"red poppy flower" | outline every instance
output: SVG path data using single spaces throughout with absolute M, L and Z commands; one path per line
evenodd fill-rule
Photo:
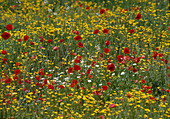
M 6 55 L 7 53 L 7 51 L 3 50 L 2 49 L 1 54 Z
M 54 49 L 52 50 L 57 51 L 58 49 L 58 47 L 56 46 L 52 48 Z
M 102 94 L 100 91 L 94 91 L 93 94 L 99 95 L 103 95 Z
M 102 54 L 101 52 L 100 57 L 103 57 L 103 53 Z
M 47 79 L 44 79 L 44 83 L 47 84 Z
M 76 86 L 78 83 L 78 81 L 77 80 L 73 80 L 72 83 L 74 83 Z
M 62 39 L 59 41 L 60 43 L 64 42 L 64 39 Z
M 137 10 L 135 11 L 139 10 L 139 8 L 138 6 L 135 10 Z
M 124 52 L 125 54 L 129 54 L 130 52 L 129 48 L 125 47 L 127 48 L 124 48 Z
M 75 31 L 75 34 L 79 35 L 79 31 Z
M 69 74 L 73 72 L 73 68 L 71 66 L 68 70 L 68 72 Z
M 110 107 L 113 108 L 118 107 L 114 104 L 110 104 Z
M 12 30 L 13 29 L 13 25 L 9 24 L 7 25 L 6 26 L 7 31 L 8 30 Z
M 3 58 L 2 60 L 4 64 L 7 64 L 7 59 Z
M 143 83 L 145 83 L 147 82 L 143 79 L 142 78 L 141 83 L 145 84 Z
M 135 31 L 136 30 L 132 29 L 128 31 L 130 32 L 131 36 Z
M 54 86 L 50 84 L 48 86 L 49 89 L 54 89 Z
M 44 40 L 43 36 L 41 36 L 39 37 L 40 41 L 41 42 L 45 41 Z
M 168 60 L 165 60 L 165 64 L 168 64 Z
M 65 87 L 63 85 L 59 85 L 59 88 L 63 89 Z
M 21 85 L 22 83 L 21 79 L 20 81 L 19 79 L 18 84 Z
M 137 69 L 133 68 L 133 72 L 136 73 L 137 71 Z
M 77 89 L 81 88 L 79 87 L 81 86 L 77 85 Z
M 132 68 L 131 64 L 129 67 L 128 65 L 128 67 L 129 72 Z
M 77 54 L 75 53 L 70 53 L 74 56 Z
M 102 88 L 103 90 L 107 90 L 108 88 L 108 86 L 104 85 L 106 86 L 102 86 Z
M 100 14 L 104 14 L 105 12 L 105 10 L 104 9 L 100 9 Z
M 97 63 L 94 61 L 92 61 L 92 68 L 94 65 L 95 64 Z
M 80 62 L 79 58 L 77 58 L 73 61 L 76 63 L 80 63 Z
M 159 57 L 163 57 L 163 53 L 161 53 L 160 52 Z
M 142 18 L 142 15 L 139 13 L 138 13 L 135 18 L 136 19 L 138 20 Z
M 84 46 L 82 42 L 80 42 L 76 45 L 80 48 L 83 48 Z
M 47 75 L 50 79 L 52 76 L 52 74 L 46 74 L 46 77 Z
M 135 50 L 134 52 L 133 50 L 133 54 L 136 54 Z
M 146 86 L 147 89 L 151 89 L 151 86 Z
M 81 4 L 78 6 L 82 7 L 84 5 Z
M 87 8 L 86 6 L 86 10 L 89 10 L 90 9 L 89 5 Z
M 81 70 L 81 67 L 78 65 L 74 65 L 74 70 L 77 71 Z
M 110 51 L 110 49 L 109 48 L 105 48 L 104 51 L 105 53 L 109 53 Z
M 111 63 L 111 58 L 110 59 L 109 57 L 108 62 Z
M 23 52 L 24 57 L 27 53 L 28 52 Z
M 107 46 L 110 45 L 110 41 L 108 40 L 107 39 L 105 43 Z
M 131 98 L 131 94 L 129 92 L 127 95 L 128 98 Z
M 118 55 L 117 58 L 120 64 L 123 60 L 123 56 L 122 55 Z
M 81 56 L 77 56 L 78 59 L 81 59 L 83 57 Z
M 79 35 L 79 31 L 72 30 L 72 33 Z
M 15 9 L 16 5 L 15 6 L 14 4 L 12 9 Z
M 111 83 L 112 82 L 107 82 L 107 85 L 110 85 Z
M 90 79 L 94 77 L 93 76 L 89 74 L 88 76 Z
M 10 84 L 12 80 L 10 79 L 12 78 L 7 78 L 5 81 L 5 83 Z
M 155 50 L 153 53 L 153 54 L 152 58 L 153 56 L 155 61 L 158 54 Z
M 155 97 L 150 97 L 151 100 L 155 99 L 153 98 Z
M 41 77 L 40 76 L 36 76 L 36 78 L 39 82 L 41 79 Z
M 110 8 L 106 8 L 106 11 L 110 10 L 108 9 Z
M 6 40 L 10 38 L 10 33 L 6 32 L 5 32 L 0 36 L 5 40 Z
M 99 32 L 99 30 L 97 29 L 92 33 L 94 34 L 98 34 Z
M 77 41 L 82 39 L 82 37 L 78 35 L 78 37 L 77 35 L 74 39 Z
M 33 41 L 31 41 L 30 44 L 33 45 L 34 45 Z
M 130 57 L 128 56 L 124 56 L 123 60 L 124 59 L 126 61 L 128 61 L 129 60 L 130 62 Z
M 108 65 L 107 67 L 108 71 L 109 69 L 112 73 L 115 69 L 115 65 L 112 63 Z
M 105 117 L 102 115 L 100 115 L 99 118 L 102 119 Z
M 151 94 L 152 92 L 152 90 L 148 90 L 147 93 Z
M 123 9 L 126 11 L 128 11 L 128 9 Z
M 159 50 L 158 46 L 157 48 L 156 46 L 155 50 Z
M 25 35 L 24 37 L 24 41 L 28 41 L 29 37 L 30 36 Z
M 24 41 L 22 39 L 18 39 L 19 43 L 20 42 Z
M 19 77 L 17 76 L 15 76 L 13 77 L 14 81 L 18 81 L 19 79 Z M 26 79 L 25 82 L 27 81 Z
M 42 71 L 39 71 L 39 75 L 43 76 L 44 75 L 46 74 Z
M 141 57 L 138 57 L 132 60 L 136 63 L 140 62 Z
M 17 69 L 14 71 L 15 75 L 17 75 L 21 72 L 19 71 L 21 70 Z
M 52 39 L 48 39 L 47 42 L 50 43 L 54 40 Z
M 92 69 L 88 69 L 86 73 L 89 74 L 90 74 L 91 70 Z
M 108 29 L 104 29 L 103 32 L 104 34 L 108 34 L 109 30 Z
M 71 83 L 70 86 L 71 87 L 73 88 L 76 84 L 75 83 Z

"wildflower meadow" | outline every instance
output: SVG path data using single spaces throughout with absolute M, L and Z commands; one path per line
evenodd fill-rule
M 95 119 L 166 119 L 170 118 L 170 21 L 169 0 L 75 0 L 0 0 L 0 95 L 0 119 Z

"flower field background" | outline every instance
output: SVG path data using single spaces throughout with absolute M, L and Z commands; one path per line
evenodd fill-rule
M 19 119 L 26 118 L 37 118 L 41 119 L 54 118 L 82 118 L 87 119 L 91 118 L 134 119 L 168 119 L 170 116 L 170 110 L 169 106 L 170 100 L 170 40 L 170 28 L 168 4 L 169 0 L 113 0 L 109 1 L 89 0 L 85 1 L 67 0 L 15 0 L 1 0 L 0 5 L 0 65 L 0 118 Z

